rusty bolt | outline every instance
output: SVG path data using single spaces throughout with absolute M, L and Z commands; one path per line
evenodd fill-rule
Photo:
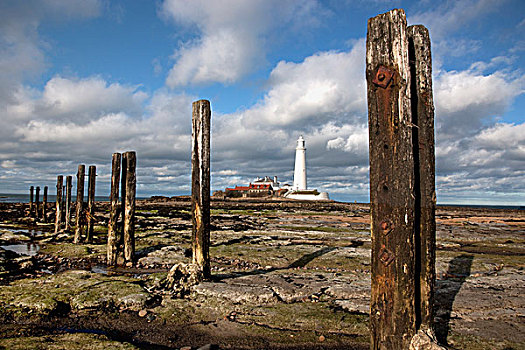
M 384 235 L 386 235 L 390 233 L 394 228 L 394 227 L 393 223 L 389 220 L 385 220 L 380 223 L 380 227 L 383 232 Z
M 395 258 L 394 254 L 383 245 L 379 253 L 379 258 L 381 262 L 384 266 L 388 266 Z
M 384 66 L 380 66 L 377 70 L 375 76 L 375 77 L 372 82 L 376 85 L 380 87 L 385 88 L 388 86 L 394 75 L 394 71 Z

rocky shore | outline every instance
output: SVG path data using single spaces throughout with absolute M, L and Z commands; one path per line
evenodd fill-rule
M 368 312 L 370 285 L 369 205 L 332 202 L 261 201 L 212 201 L 212 280 L 198 284 L 180 295 L 162 287 L 169 269 L 175 264 L 190 262 L 191 228 L 190 205 L 188 198 L 159 198 L 137 201 L 136 215 L 137 263 L 134 267 L 109 268 L 105 267 L 108 203 L 97 203 L 95 237 L 93 244 L 72 244 L 72 233 L 62 232 L 55 234 L 53 225 L 42 223 L 26 215 L 27 204 L 0 203 L 0 349 L 337 349 L 369 349 Z M 525 349 L 525 211 L 515 210 L 451 207 L 439 207 L 437 213 L 437 252 L 436 331 L 439 341 L 452 349 Z

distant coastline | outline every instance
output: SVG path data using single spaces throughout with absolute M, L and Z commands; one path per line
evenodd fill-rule
M 466 204 L 459 204 L 447 203 L 445 204 L 437 204 L 438 207 L 452 207 L 490 209 L 522 210 L 525 210 L 525 205 L 488 205 Z M 0 193 L 0 203 L 29 203 L 29 194 L 18 194 Z M 109 196 L 95 196 L 95 201 L 100 202 L 109 201 Z M 56 197 L 57 196 L 48 194 L 48 202 L 54 202 Z M 149 199 L 156 196 L 152 196 L 150 197 L 137 197 L 137 199 Z M 42 201 L 42 193 L 41 191 L 39 200 Z M 72 196 L 73 203 L 76 199 L 76 196 Z M 345 202 L 344 200 L 340 202 L 347 203 L 352 203 L 351 201 Z M 368 203 L 359 203 L 362 204 L 370 204 Z M 85 195 L 85 201 L 87 198 Z M 188 197 L 186 196 L 180 196 L 183 197 Z

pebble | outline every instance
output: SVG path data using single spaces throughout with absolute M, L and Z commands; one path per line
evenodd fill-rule
M 145 317 L 147 314 L 147 310 L 143 309 L 144 310 L 140 310 L 138 314 L 140 318 L 141 317 Z

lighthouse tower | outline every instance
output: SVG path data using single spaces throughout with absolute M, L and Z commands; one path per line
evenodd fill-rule
M 305 152 L 306 150 L 305 145 L 305 141 L 301 135 L 297 141 L 296 154 L 295 161 L 294 180 L 293 189 L 297 191 L 305 190 L 307 189 L 306 170 L 306 157 Z

